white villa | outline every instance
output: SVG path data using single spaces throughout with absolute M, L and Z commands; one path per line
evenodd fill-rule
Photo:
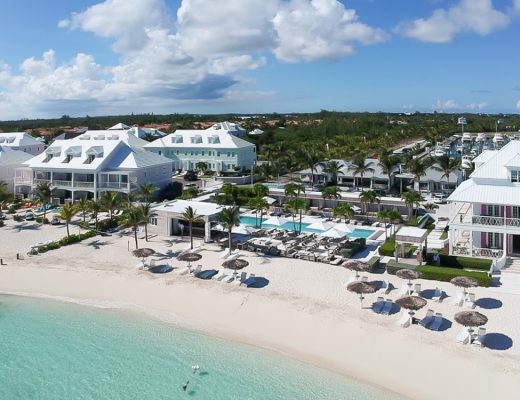
M 225 122 L 216 124 L 205 130 L 178 130 L 167 136 L 156 140 L 146 145 L 145 149 L 173 160 L 174 170 L 195 170 L 197 163 L 202 162 L 206 163 L 208 169 L 217 172 L 232 172 L 238 170 L 250 170 L 256 160 L 256 145 L 235 136 L 236 128 L 230 129 L 230 123 Z
M 143 139 L 149 136 L 156 138 L 165 137 L 167 134 L 157 129 L 140 127 L 136 126 L 130 127 L 122 123 L 119 123 L 111 127 L 107 130 L 116 131 L 126 131 L 131 134 L 138 138 Z
M 147 142 L 136 137 L 126 131 L 103 130 L 105 131 L 89 131 L 73 139 L 56 141 L 41 154 L 34 157 L 24 163 L 24 167 L 16 169 L 15 182 L 15 194 L 24 197 L 28 197 L 40 182 L 49 182 L 53 186 L 54 202 L 72 202 L 83 197 L 97 199 L 100 194 L 105 191 L 114 191 L 126 194 L 137 191 L 142 183 L 150 182 L 160 188 L 171 182 L 172 163 L 169 159 L 153 153 L 145 151 L 143 147 Z
M 0 133 L 0 146 L 8 147 L 14 150 L 19 150 L 32 155 L 37 155 L 43 152 L 45 148 L 45 144 L 38 140 L 29 134 L 25 132 L 12 132 L 8 133 Z
M 450 254 L 499 259 L 505 256 L 520 255 L 520 141 L 511 141 L 499 150 L 490 150 L 484 152 L 474 160 L 476 168 L 468 180 L 462 183 L 448 198 L 450 205 L 449 239 L 450 245 Z
M 14 178 L 16 169 L 22 167 L 23 163 L 27 161 L 33 157 L 30 154 L 20 150 L 15 150 L 10 147 L 0 145 L 0 181 L 6 182 L 8 191 L 11 193 L 14 193 Z

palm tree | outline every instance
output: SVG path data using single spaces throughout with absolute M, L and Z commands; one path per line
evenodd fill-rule
M 185 220 L 188 224 L 189 228 L 190 242 L 190 249 L 193 249 L 193 236 L 192 231 L 193 223 L 198 223 L 203 222 L 203 218 L 200 216 L 196 214 L 196 210 L 195 210 L 190 206 L 188 206 L 184 211 L 182 215 L 183 220 Z
M 46 205 L 51 201 L 53 190 L 51 186 L 50 182 L 42 182 L 37 185 L 37 186 L 34 193 L 39 202 L 43 203 L 44 207 L 43 208 L 43 217 L 42 222 L 46 222 L 46 214 L 47 210 Z
M 355 213 L 353 206 L 349 203 L 345 202 L 334 209 L 333 214 L 334 217 L 340 217 L 338 218 L 344 217 L 346 223 L 346 220 L 354 217 Z
M 230 183 L 224 183 L 220 189 L 220 193 L 222 193 L 226 195 L 231 201 L 234 206 L 238 205 L 239 191 L 239 190 L 238 186 Z
M 400 161 L 398 157 L 392 155 L 388 156 L 385 155 L 385 156 L 380 159 L 379 163 L 382 170 L 384 174 L 386 174 L 388 178 L 388 192 L 392 191 L 391 190 L 391 179 L 393 174 L 396 170 L 397 166 L 398 166 Z
M 118 194 L 115 192 L 113 192 L 108 191 L 103 193 L 101 197 L 101 204 L 103 205 L 104 209 L 108 211 L 109 213 L 109 217 L 112 221 L 114 211 L 116 210 L 119 204 L 118 198 Z
M 81 211 L 83 219 L 83 223 L 87 222 L 86 221 L 86 215 L 89 210 L 89 202 L 87 198 L 84 197 L 82 198 L 76 202 L 76 206 L 79 211 Z
M 258 183 L 254 185 L 253 189 L 257 197 L 264 197 L 268 195 L 269 193 L 269 189 L 266 185 L 259 183 Z
M 140 187 L 140 194 L 144 201 L 148 203 L 149 203 L 154 194 L 158 189 L 158 188 L 154 186 L 151 182 L 143 183 Z
M 325 172 L 326 172 L 331 174 L 331 181 L 332 185 L 337 185 L 338 181 L 338 173 L 341 171 L 342 165 L 341 163 L 335 160 L 328 160 L 326 164 Z
M 249 200 L 249 206 L 253 208 L 255 211 L 255 226 L 257 226 L 261 227 L 262 223 L 263 211 L 268 208 L 268 204 L 267 200 L 262 197 L 254 197 Z M 258 224 L 258 213 L 260 213 L 260 224 Z
M 378 202 L 379 204 L 380 200 L 378 194 L 374 191 L 372 190 L 368 190 L 370 191 L 363 192 L 359 195 L 359 199 L 368 220 L 368 209 L 367 205 L 369 204 L 373 204 L 374 202 Z
M 405 192 L 402 196 L 406 206 L 407 206 L 409 210 L 408 219 L 410 220 L 412 216 L 414 207 L 418 207 L 420 204 L 420 202 L 424 200 L 422 196 L 419 192 L 415 191 L 411 191 Z
M 230 255 L 232 250 L 232 231 L 233 227 L 240 225 L 240 221 L 239 208 L 235 206 L 236 207 L 231 207 L 225 208 L 219 213 L 218 218 L 220 223 L 223 227 L 228 233 L 228 238 L 229 250 L 228 254 Z
M 435 170 L 443 173 L 442 178 L 446 177 L 447 181 L 448 191 L 450 184 L 450 174 L 459 168 L 459 161 L 456 159 L 452 159 L 448 154 L 444 154 L 444 155 L 438 158 L 436 164 L 432 168 Z
M 431 163 L 431 162 L 425 160 L 423 161 L 417 158 L 416 159 L 412 159 L 406 164 L 406 168 L 408 172 L 414 176 L 414 181 L 416 181 L 419 186 L 420 179 L 421 177 L 426 175 L 426 172 Z
M 323 189 L 322 194 L 323 199 L 333 199 L 337 200 L 341 198 L 341 192 L 338 187 L 332 186 L 330 186 Z
M 373 162 L 366 163 L 366 154 L 357 154 L 352 161 L 352 165 L 348 168 L 353 171 L 354 175 L 354 181 L 357 174 L 361 179 L 361 190 L 363 193 L 363 178 L 366 173 L 373 172 L 375 171 L 373 167 Z
M 92 213 L 93 216 L 95 220 L 95 228 L 97 231 L 98 225 L 98 216 L 99 212 L 101 212 L 103 208 L 101 202 L 99 201 L 94 200 L 90 200 L 89 203 L 89 208 L 88 208 Z
M 316 170 L 316 166 L 321 160 L 321 155 L 313 148 L 307 148 L 309 149 L 304 149 L 301 154 L 301 157 L 303 162 L 306 167 L 310 169 L 311 173 L 311 186 L 315 185 L 314 184 L 314 173 Z
M 145 240 L 148 241 L 147 226 L 149 222 L 149 220 L 157 215 L 152 209 L 151 204 L 147 203 L 143 203 L 145 204 L 140 204 L 138 207 L 143 215 L 144 216 L 144 220 L 145 236 Z
M 206 173 L 208 169 L 208 165 L 206 162 L 200 161 L 195 164 L 195 169 L 203 174 L 205 174 Z
M 7 182 L 3 181 L 0 181 L 0 212 L 2 211 L 4 203 L 10 201 L 13 197 L 13 196 L 8 190 Z
M 308 209 L 310 203 L 306 199 L 294 197 L 289 199 L 286 205 L 289 210 L 291 210 L 293 217 L 293 222 L 294 232 L 301 233 L 302 227 L 302 217 L 303 211 Z M 296 229 L 296 225 L 295 218 L 296 214 L 299 214 L 299 229 Z
M 138 248 L 138 242 L 137 231 L 139 226 L 145 222 L 145 217 L 142 212 L 140 208 L 136 207 L 131 207 L 123 212 L 124 221 L 122 225 L 132 229 L 134 234 L 135 244 L 137 250 Z
M 387 223 L 386 223 L 390 218 L 390 210 L 386 209 L 381 209 L 383 210 L 379 210 L 377 214 L 377 218 L 382 222 L 384 223 L 385 227 L 385 242 L 388 238 L 387 231 Z
M 286 184 L 284 188 L 284 192 L 285 196 L 290 198 L 299 197 L 301 193 L 305 193 L 305 189 L 304 185 L 298 183 L 292 182 L 290 182 Z
M 401 222 L 402 218 L 401 214 L 398 210 L 394 208 L 395 209 L 390 210 L 388 214 L 388 218 L 391 223 Z M 394 234 L 395 232 L 395 227 L 394 229 Z
M 67 237 L 70 237 L 69 226 L 70 223 L 72 219 L 76 214 L 78 210 L 75 205 L 69 203 L 64 205 L 61 209 L 59 213 L 59 217 L 65 221 L 66 225 L 66 227 Z

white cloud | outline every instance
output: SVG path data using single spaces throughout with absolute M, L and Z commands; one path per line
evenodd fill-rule
M 291 0 L 287 2 L 282 2 L 273 21 L 278 37 L 278 45 L 274 51 L 278 58 L 287 62 L 312 61 L 319 59 L 337 59 L 354 53 L 354 43 L 358 42 L 366 45 L 384 41 L 388 36 L 382 31 L 368 26 L 358 21 L 358 17 L 355 10 L 345 8 L 343 4 L 335 0 Z
M 313 61 L 323 59 L 336 59 L 354 53 L 354 45 L 366 45 L 386 40 L 386 33 L 360 22 L 355 10 L 347 9 L 339 0 L 227 0 L 218 4 L 213 0 L 182 0 L 175 19 L 168 11 L 166 0 L 105 0 L 58 22 L 59 28 L 85 31 L 112 41 L 112 49 L 120 57 L 116 66 L 98 66 L 93 56 L 81 53 L 63 65 L 57 65 L 55 53 L 51 49 L 38 58 L 28 57 L 20 66 L 19 73 L 13 73 L 9 66 L 0 66 L 0 117 L 13 116 L 6 108 L 11 105 L 17 117 L 20 109 L 31 115 L 45 115 L 49 109 L 60 109 L 59 114 L 104 113 L 117 107 L 117 112 L 165 110 L 182 102 L 211 101 L 229 98 L 229 92 L 238 97 L 236 85 L 243 81 L 242 72 L 259 68 L 267 63 L 267 53 L 272 53 L 280 60 L 286 62 Z M 249 90 L 245 99 L 260 95 L 258 91 Z
M 459 4 L 447 9 L 439 9 L 435 10 L 432 16 L 426 19 L 422 18 L 414 20 L 410 23 L 400 25 L 397 29 L 403 35 L 423 42 L 440 43 L 448 43 L 452 41 L 457 34 L 466 32 L 477 33 L 483 36 L 489 34 L 494 31 L 505 27 L 509 24 L 510 20 L 509 16 L 502 12 L 494 8 L 491 0 L 460 0 Z M 520 0 L 515 0 L 517 4 Z
M 514 8 L 516 11 L 520 11 L 520 0 L 514 0 Z
M 438 99 L 435 104 L 432 105 L 432 110 L 442 112 L 446 111 L 461 110 L 482 110 L 488 107 L 490 105 L 486 102 L 473 102 L 469 104 L 462 104 L 453 99 L 443 100 Z

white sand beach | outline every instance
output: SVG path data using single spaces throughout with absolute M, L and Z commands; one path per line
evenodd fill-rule
M 440 313 L 449 321 L 445 330 L 438 332 L 429 331 L 417 325 L 404 329 L 396 325 L 401 313 L 385 316 L 376 314 L 368 308 L 379 294 L 366 295 L 365 309 L 360 309 L 359 297 L 346 291 L 345 285 L 351 272 L 341 267 L 284 258 L 267 258 L 243 251 L 243 258 L 251 263 L 245 270 L 265 279 L 263 288 L 248 288 L 171 273 L 157 274 L 136 269 L 137 260 L 127 249 L 133 249 L 133 238 L 124 236 L 97 237 L 37 256 L 16 260 L 16 253 L 27 253 L 30 244 L 65 236 L 64 228 L 49 226 L 31 228 L 32 224 L 21 226 L 9 220 L 6 227 L 0 230 L 0 256 L 7 265 L 0 267 L 0 292 L 33 296 L 43 296 L 86 304 L 145 313 L 151 316 L 189 329 L 278 351 L 307 362 L 327 368 L 414 399 L 517 399 L 520 388 L 520 348 L 516 342 L 520 336 L 520 319 L 519 296 L 491 288 L 474 288 L 480 311 L 490 319 L 486 326 L 490 339 L 490 349 L 457 344 L 455 339 L 462 327 L 454 321 L 453 315 L 462 309 L 452 304 L 452 298 L 446 298 L 440 305 L 431 301 L 416 316 L 422 317 L 429 307 Z M 148 243 L 140 239 L 140 247 L 151 247 L 164 256 L 163 263 L 172 255 L 187 248 L 189 241 L 177 242 L 154 236 Z M 205 268 L 221 269 L 221 250 L 213 245 L 205 245 L 200 262 Z M 448 283 L 418 280 L 423 289 L 441 288 L 449 295 L 454 296 L 457 289 Z M 370 280 L 389 280 L 399 289 L 403 280 L 384 274 L 368 274 Z M 399 297 L 396 289 L 385 296 L 394 300 Z M 176 260 L 175 264 L 182 267 L 187 264 Z

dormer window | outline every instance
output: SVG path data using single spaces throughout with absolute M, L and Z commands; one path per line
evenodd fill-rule
M 91 154 L 93 155 L 88 155 L 86 161 L 85 159 L 85 164 L 90 164 L 94 161 L 95 157 L 95 155 Z
M 197 144 L 202 143 L 202 136 L 198 135 L 191 137 L 191 143 L 193 144 Z
M 511 170 L 511 182 L 518 183 L 520 183 L 520 170 Z
M 173 135 L 171 139 L 172 143 L 176 144 L 177 143 L 183 143 L 183 137 L 179 135 Z
M 48 153 L 43 161 L 44 163 L 48 163 L 53 157 L 53 154 L 52 153 Z
M 74 155 L 68 154 L 64 160 L 63 163 L 68 163 L 72 160 L 73 156 Z

